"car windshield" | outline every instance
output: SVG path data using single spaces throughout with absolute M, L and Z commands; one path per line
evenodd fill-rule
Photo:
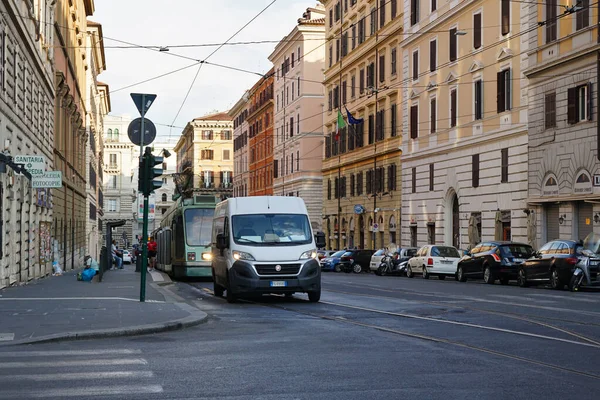
M 434 257 L 443 257 L 460 258 L 460 256 L 456 248 L 452 247 L 440 246 L 434 246 L 431 250 L 431 256 Z
M 500 246 L 501 253 L 503 257 L 511 257 L 522 258 L 526 259 L 531 257 L 533 253 L 533 247 L 526 245 L 522 245 L 512 244 L 510 245 Z
M 208 246 L 211 244 L 212 224 L 214 213 L 214 209 L 207 209 L 194 208 L 190 209 L 186 209 L 184 214 L 185 220 L 186 241 L 188 246 Z
M 335 258 L 333 257 L 337 258 L 340 258 L 345 252 L 346 254 L 346 251 L 342 251 L 344 250 L 333 253 L 330 257 Z
M 372 255 L 374 256 L 383 256 L 385 254 L 385 250 L 381 249 L 382 250 L 379 250 Z
M 307 216 L 302 214 L 254 214 L 250 215 L 234 215 L 232 218 L 232 228 L 234 241 L 239 244 L 258 245 L 278 245 L 282 246 L 291 245 L 308 244 L 312 243 L 312 237 L 310 223 Z

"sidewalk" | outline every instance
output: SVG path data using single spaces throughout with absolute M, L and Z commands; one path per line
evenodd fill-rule
M 146 303 L 139 303 L 140 283 L 140 273 L 135 273 L 135 265 L 125 265 L 125 269 L 105 271 L 102 283 L 77 281 L 77 272 L 70 271 L 61 276 L 51 276 L 43 279 L 32 281 L 27 285 L 0 290 L 0 345 L 30 343 L 61 340 L 94 338 L 153 333 L 183 328 L 201 323 L 206 317 L 205 313 L 185 303 L 177 302 L 170 295 L 168 289 L 161 287 L 152 281 L 165 282 L 162 273 L 147 274 Z

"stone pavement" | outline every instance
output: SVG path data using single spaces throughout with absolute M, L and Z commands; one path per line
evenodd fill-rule
M 140 281 L 140 274 L 135 272 L 135 265 L 126 265 L 123 270 L 105 271 L 102 282 L 87 282 L 77 281 L 77 271 L 70 271 L 61 276 L 52 276 L 33 281 L 24 286 L 12 287 L 0 290 L 0 345 L 29 343 L 73 339 L 81 339 L 153 333 L 177 329 L 201 323 L 206 317 L 205 313 L 185 303 L 177 302 L 168 289 L 152 281 L 164 283 L 165 279 L 161 273 L 147 274 L 146 303 L 139 303 Z

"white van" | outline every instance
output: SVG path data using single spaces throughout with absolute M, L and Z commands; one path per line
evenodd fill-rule
M 316 244 L 304 200 L 297 197 L 258 196 L 227 199 L 216 206 L 213 223 L 212 238 L 212 265 L 215 296 L 222 296 L 226 290 L 227 302 L 234 302 L 238 296 L 255 294 L 276 293 L 283 293 L 289 296 L 296 292 L 306 292 L 311 302 L 318 302 L 321 294 L 321 273 L 317 255 L 317 249 L 325 246 L 325 237 L 323 233 L 316 234 Z

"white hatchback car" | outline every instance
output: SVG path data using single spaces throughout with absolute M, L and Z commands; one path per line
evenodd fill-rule
M 127 250 L 123 250 L 122 254 L 124 255 L 122 257 L 123 263 L 131 264 L 132 262 L 132 258 L 131 253 Z
M 385 249 L 381 249 L 377 251 L 371 256 L 370 264 L 369 266 L 371 271 L 376 271 L 380 265 L 383 258 L 387 253 Z
M 461 257 L 456 247 L 448 246 L 427 245 L 420 248 L 416 255 L 408 261 L 407 277 L 411 278 L 415 276 L 415 273 L 421 273 L 423 278 L 427 279 L 432 275 L 436 275 L 441 281 L 447 276 L 455 276 L 457 269 L 457 265 Z

